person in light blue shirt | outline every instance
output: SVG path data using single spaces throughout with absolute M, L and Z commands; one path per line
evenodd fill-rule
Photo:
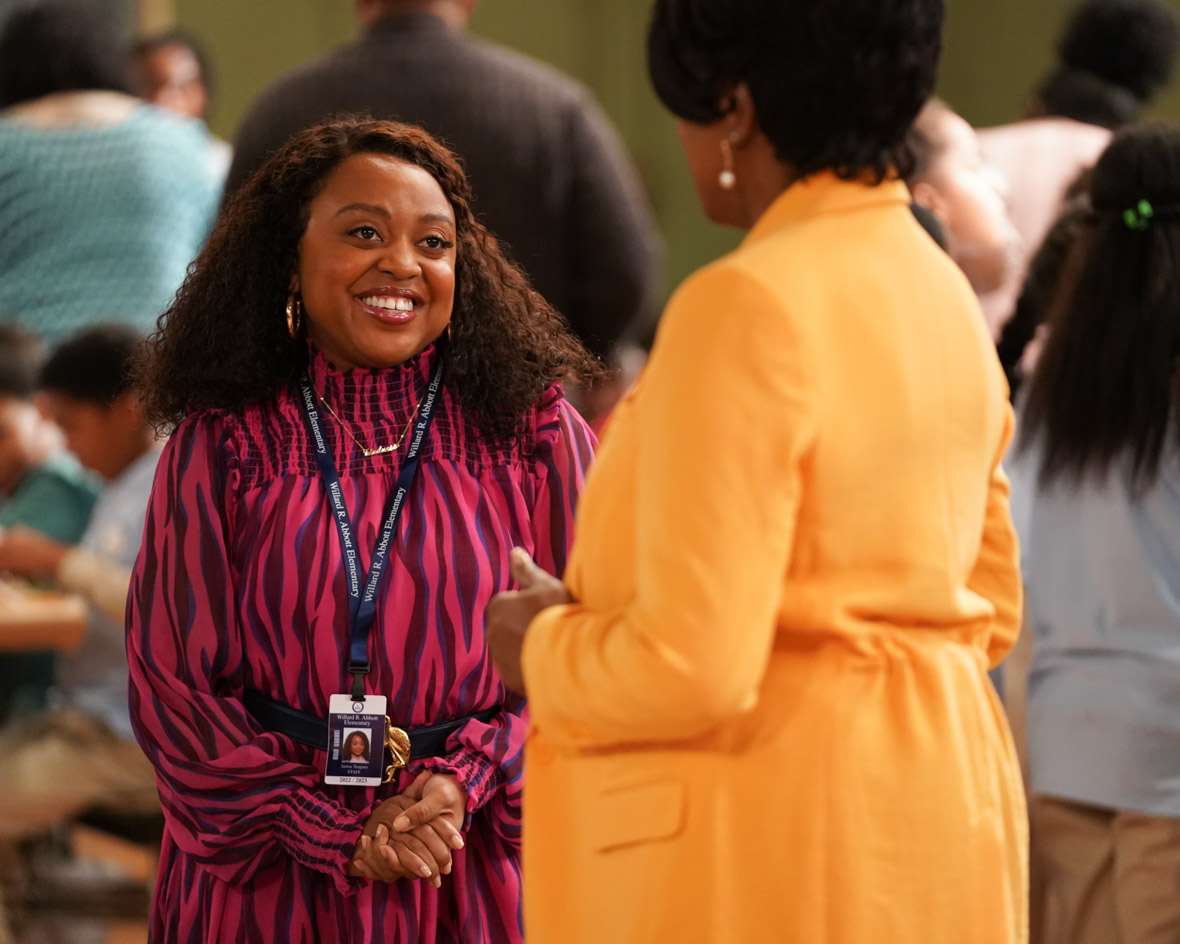
M 63 447 L 59 430 L 43 416 L 34 400 L 46 351 L 39 339 L 15 325 L 0 323 L 0 532 L 18 525 L 31 528 L 53 539 L 70 544 L 78 542 L 87 528 L 98 494 L 98 484 Z M 56 653 L 51 650 L 0 652 L 0 723 L 16 715 L 43 710 L 55 677 Z
M 93 5 L 54 0 L 10 14 L 0 33 L 0 274 L 0 320 L 15 321 L 54 343 L 84 326 L 106 320 L 127 321 L 142 332 L 150 330 L 175 293 L 213 225 L 222 183 L 208 163 L 209 135 L 201 122 L 164 111 L 134 97 L 125 46 L 109 19 Z
M 1119 132 L 1095 168 L 1090 194 L 1092 210 L 1074 247 L 1023 410 L 1020 449 L 1012 469 L 1026 580 L 1028 623 L 1035 637 L 1028 686 L 1028 751 L 1033 874 L 1045 888 L 1044 925 L 1033 930 L 1039 944 L 1147 944 L 1180 940 L 1180 379 L 1180 128 L 1153 124 Z
M 106 483 L 81 542 L 70 546 L 23 527 L 7 529 L 0 540 L 0 568 L 34 580 L 47 580 L 80 594 L 88 601 L 87 623 L 80 650 L 62 657 L 48 712 L 16 720 L 0 731 L 0 844 L 26 837 L 90 806 L 99 806 L 132 813 L 158 810 L 154 771 L 132 737 L 127 699 L 128 670 L 122 622 L 132 565 L 138 553 L 159 450 L 155 434 L 130 383 L 130 367 L 140 345 L 140 336 L 126 325 L 106 324 L 87 329 L 58 346 L 42 370 L 40 387 L 49 413 L 61 428 L 71 452 Z

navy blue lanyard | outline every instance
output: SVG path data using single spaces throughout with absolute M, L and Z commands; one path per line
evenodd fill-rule
M 350 652 L 348 669 L 352 676 L 351 697 L 355 700 L 364 700 L 364 677 L 371 669 L 368 653 L 368 640 L 375 616 L 378 591 L 387 570 L 386 564 L 405 499 L 419 466 L 420 452 L 431 425 L 443 376 L 443 362 L 440 356 L 426 394 L 420 406 L 411 441 L 404 455 L 396 483 L 374 551 L 369 572 L 362 585 L 353 528 L 343 497 L 339 474 L 322 429 L 315 391 L 308 376 L 304 374 L 300 382 L 305 418 L 315 451 L 315 459 L 326 488 L 339 534 L 348 585 L 350 620 Z

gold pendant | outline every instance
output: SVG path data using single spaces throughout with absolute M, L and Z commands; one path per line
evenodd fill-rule
M 407 765 L 410 758 L 410 740 L 408 735 L 403 729 L 393 726 L 391 720 L 386 716 L 386 730 L 385 745 L 390 751 L 392 762 L 386 769 L 383 782 L 388 783 L 393 779 L 396 770 L 403 768 Z
M 394 452 L 398 449 L 398 444 L 393 444 L 370 449 L 361 446 L 363 455 L 367 458 L 389 454 Z

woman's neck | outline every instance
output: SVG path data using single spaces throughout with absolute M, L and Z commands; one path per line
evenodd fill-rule
M 779 160 L 768 140 L 759 135 L 758 141 L 743 157 L 738 171 L 740 183 L 736 189 L 743 219 L 739 224 L 742 229 L 749 230 L 782 193 L 799 179 L 798 175 L 789 167 Z
M 145 104 L 141 100 L 121 92 L 102 90 L 81 90 L 49 94 L 29 102 L 18 104 L 5 111 L 4 116 L 20 123 L 42 128 L 65 128 L 72 127 L 93 128 L 112 127 L 125 123 L 138 108 Z

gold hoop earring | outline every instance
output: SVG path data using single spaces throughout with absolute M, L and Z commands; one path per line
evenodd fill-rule
M 293 292 L 289 294 L 286 306 L 286 322 L 289 335 L 293 339 L 297 338 L 302 325 L 302 318 L 301 303 L 299 297 Z
M 736 184 L 736 175 L 734 171 L 734 160 L 731 142 L 726 137 L 720 141 L 722 156 L 723 168 L 719 175 L 718 181 L 720 186 L 723 190 L 732 190 Z

